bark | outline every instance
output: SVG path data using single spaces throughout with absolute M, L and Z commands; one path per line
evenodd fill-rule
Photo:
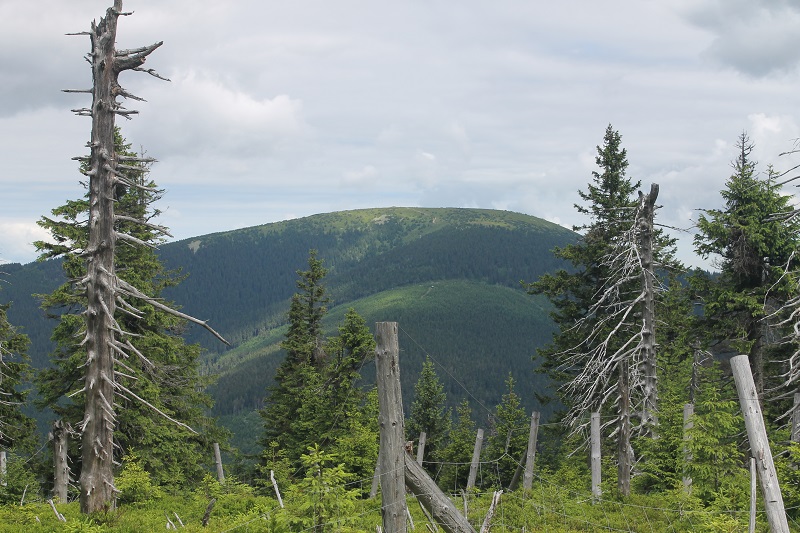
M 658 184 L 652 184 L 650 194 L 644 195 L 640 192 L 640 201 L 637 221 L 641 262 L 642 289 L 644 297 L 642 304 L 641 361 L 644 383 L 642 413 L 642 425 L 653 434 L 658 423 L 657 414 L 657 370 L 655 336 L 655 298 L 653 254 L 653 226 L 655 203 L 659 190 Z
M 447 533 L 475 533 L 474 529 L 469 523 L 465 517 L 460 514 L 451 500 L 445 496 L 436 484 L 419 464 L 410 455 L 406 455 L 405 464 L 405 484 L 417 498 L 422 506 L 430 513 L 437 524 Z
M 602 480 L 601 433 L 600 420 L 600 412 L 592 412 L 590 422 L 590 435 L 591 445 L 590 456 L 591 476 L 592 498 L 595 502 L 601 498 L 602 494 L 602 488 L 601 484 Z
M 114 258 L 116 235 L 114 228 L 114 174 L 112 166 L 115 162 L 114 137 L 116 98 L 112 91 L 117 84 L 115 48 L 117 22 L 122 6 L 121 0 L 117 0 L 97 26 L 93 25 L 91 36 L 92 45 L 93 99 L 91 111 L 92 123 L 89 191 L 90 189 L 89 243 L 86 251 L 87 259 L 86 289 L 88 300 L 86 315 L 87 370 L 85 380 L 86 403 L 82 428 L 82 459 L 80 504 L 82 513 L 98 512 L 109 507 L 114 497 L 113 472 L 113 434 L 115 419 L 113 408 L 113 353 L 111 347 L 114 342 L 115 281 Z
M 731 367 L 745 423 L 752 456 L 756 460 L 759 480 L 761 485 L 765 509 L 771 532 L 776 533 L 788 533 L 789 529 L 781 492 L 759 401 L 756 384 L 746 355 L 741 355 L 731 358 Z
M 381 508 L 384 530 L 388 533 L 406 533 L 406 508 L 404 474 L 406 463 L 404 420 L 400 382 L 398 331 L 397 322 L 378 322 L 376 326 L 376 366 L 379 407 L 380 449 L 379 457 L 380 465 L 380 482 L 382 494 L 382 504 Z
M 60 503 L 67 503 L 68 493 L 68 486 L 70 479 L 70 470 L 68 464 L 68 447 L 67 440 L 70 427 L 60 420 L 54 422 L 52 431 L 54 450 L 54 480 L 53 495 Z
M 628 361 L 621 361 L 618 385 L 619 403 L 618 452 L 618 474 L 617 487 L 620 494 L 626 497 L 630 495 L 630 483 L 632 462 L 630 453 L 631 447 L 631 434 L 629 365 Z
M 467 484 L 467 490 L 474 488 L 477 476 L 483 439 L 483 429 L 479 428 L 477 431 L 471 464 Z

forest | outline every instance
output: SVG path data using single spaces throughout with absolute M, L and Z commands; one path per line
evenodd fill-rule
M 658 223 L 658 183 L 648 189 L 630 177 L 621 133 L 609 125 L 596 149 L 595 167 L 574 206 L 588 221 L 570 232 L 523 215 L 464 209 L 357 210 L 194 239 L 169 248 L 156 204 L 164 193 L 150 175 L 154 160 L 132 149 L 113 117 L 131 113 L 117 104 L 117 96 L 139 101 L 116 82 L 120 71 L 133 70 L 161 77 L 140 66 L 162 43 L 130 50 L 115 50 L 116 19 L 123 14 L 118 0 L 92 28 L 93 105 L 75 112 L 93 119 L 89 155 L 78 157 L 84 190 L 38 220 L 51 238 L 35 242 L 41 260 L 33 266 L 8 266 L 10 288 L 27 293 L 16 316 L 17 297 L 0 306 L 0 531 L 342 531 L 680 531 L 719 532 L 800 530 L 800 370 L 800 222 L 794 196 L 786 193 L 795 169 L 758 168 L 749 136 L 743 131 L 719 205 L 702 209 L 693 238 L 694 252 L 715 264 L 713 273 L 689 268 L 676 259 L 676 241 Z M 388 424 L 376 322 L 399 324 L 402 358 L 392 360 L 398 388 L 405 374 L 404 395 L 389 403 L 401 418 Z M 409 492 L 399 490 L 400 512 L 389 505 L 389 479 L 402 469 Z M 452 528 L 428 499 L 442 497 L 465 525 Z M 388 431 L 399 433 L 406 447 L 393 474 Z M 409 480 L 416 467 L 433 488 L 423 495 Z M 531 349 L 523 358 L 511 331 L 522 329 Z M 45 313 L 49 328 L 16 318 Z M 32 408 L 49 423 L 47 436 L 37 430 Z M 538 248 L 510 254 L 531 239 Z M 436 337 L 455 330 L 461 343 Z M 233 280 L 233 287 L 213 288 L 220 279 Z M 763 441 L 756 446 L 757 424 L 764 426 Z

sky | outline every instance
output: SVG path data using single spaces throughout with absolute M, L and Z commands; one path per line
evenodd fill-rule
M 128 141 L 158 160 L 150 176 L 165 190 L 160 221 L 178 239 L 340 210 L 395 206 L 491 208 L 530 214 L 570 227 L 588 222 L 574 210 L 595 168 L 596 148 L 609 124 L 620 133 L 629 161 L 628 175 L 648 191 L 652 182 L 660 184 L 658 223 L 680 229 L 679 257 L 692 266 L 708 266 L 712 260 L 693 256 L 691 229 L 700 209 L 722 208 L 720 193 L 730 173 L 737 137 L 745 130 L 754 143 L 759 168 L 787 169 L 800 162 L 780 153 L 791 150 L 799 136 L 800 5 L 792 0 L 626 0 L 538 2 L 527 0 L 476 1 L 256 0 L 125 0 L 118 30 L 118 49 L 165 42 L 145 63 L 171 82 L 132 72 L 122 73 L 121 84 L 148 101 L 124 104 L 140 114 L 117 122 Z M 60 90 L 90 88 L 89 37 L 64 35 L 89 30 L 91 21 L 102 17 L 112 0 L 0 0 L 0 206 L 0 260 L 27 263 L 37 256 L 30 242 L 47 236 L 35 222 L 56 207 L 83 194 L 74 157 L 86 154 L 91 122 L 69 110 L 90 105 L 89 94 L 66 94 Z

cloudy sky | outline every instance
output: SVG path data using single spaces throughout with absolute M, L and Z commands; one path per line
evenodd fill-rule
M 797 162 L 780 156 L 800 135 L 799 94 L 800 9 L 793 0 L 643 0 L 481 1 L 251 0 L 125 0 L 124 9 L 135 13 L 119 21 L 118 48 L 130 48 L 165 41 L 146 64 L 173 81 L 166 83 L 141 73 L 123 73 L 122 85 L 148 102 L 128 105 L 141 113 L 131 121 L 119 120 L 126 138 L 159 160 L 151 176 L 166 190 L 161 221 L 177 239 L 337 210 L 385 206 L 476 207 L 519 211 L 569 226 L 584 222 L 572 208 L 594 171 L 595 148 L 609 123 L 622 134 L 633 179 L 661 184 L 659 222 L 689 229 L 700 208 L 720 207 L 719 192 L 729 174 L 737 135 L 746 130 L 755 143 L 760 168 L 786 168 Z M 34 222 L 59 204 L 83 194 L 73 156 L 84 155 L 90 120 L 72 115 L 69 109 L 88 106 L 87 96 L 59 92 L 91 86 L 90 68 L 83 58 L 90 40 L 64 34 L 88 30 L 90 21 L 101 17 L 112 0 L 0 0 L 0 192 L 0 259 L 24 263 L 36 258 L 30 242 L 44 236 Z M 681 257 L 693 263 L 690 236 L 682 242 Z

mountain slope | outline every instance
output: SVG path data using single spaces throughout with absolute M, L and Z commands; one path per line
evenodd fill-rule
M 163 246 L 159 254 L 168 268 L 181 269 L 187 279 L 164 294 L 192 315 L 207 320 L 234 344 L 231 349 L 221 345 L 199 328 L 189 327 L 184 335 L 208 349 L 203 357 L 206 371 L 220 375 L 211 391 L 217 401 L 215 414 L 242 417 L 259 406 L 282 354 L 279 349 L 290 298 L 295 291 L 296 270 L 305 268 L 309 250 L 315 248 L 329 270 L 325 283 L 334 301 L 325 326 L 332 332 L 348 307 L 354 307 L 372 327 L 375 321 L 396 321 L 400 324 L 405 396 L 408 404 L 425 353 L 430 354 L 441 366 L 437 368 L 453 403 L 468 395 L 476 407 L 498 404 L 508 372 L 513 372 L 527 407 L 537 405 L 533 395 L 544 386 L 530 361 L 535 349 L 549 341 L 552 326 L 544 303 L 523 293 L 519 281 L 537 279 L 541 274 L 563 266 L 549 251 L 575 241 L 575 233 L 532 216 L 502 211 L 467 209 L 379 208 L 332 213 L 177 241 Z M 47 320 L 30 293 L 47 293 L 64 281 L 57 260 L 27 265 L 5 265 L 7 283 L 0 293 L 0 302 L 15 301 L 8 317 L 33 337 L 31 353 L 36 367 L 46 364 L 52 320 Z M 373 368 L 363 372 L 367 380 L 372 379 Z

